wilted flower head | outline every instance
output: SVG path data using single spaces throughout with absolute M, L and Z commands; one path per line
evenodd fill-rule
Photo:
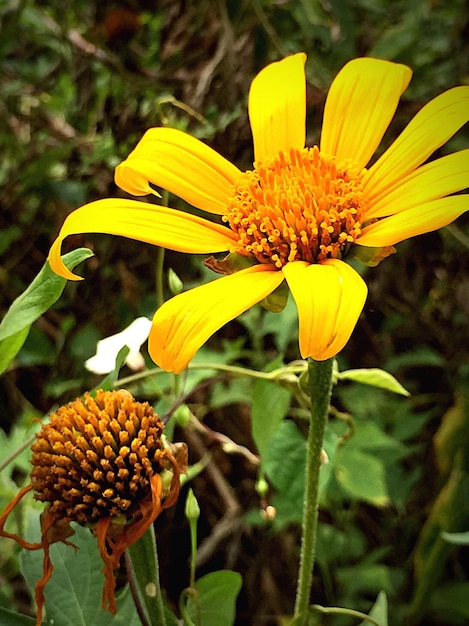
M 0 535 L 14 539 L 24 548 L 33 550 L 42 548 L 45 554 L 43 576 L 36 584 L 35 595 L 38 608 L 37 625 L 41 623 L 45 586 L 51 576 L 53 568 L 49 555 L 50 544 L 65 540 L 74 533 L 69 523 L 74 522 L 90 528 L 97 538 L 99 551 L 104 563 L 105 584 L 103 589 L 102 606 L 116 613 L 114 572 L 125 549 L 139 539 L 164 508 L 170 507 L 176 501 L 180 486 L 180 473 L 186 471 L 187 459 L 185 444 L 167 444 L 162 436 L 164 425 L 148 403 L 136 402 L 130 393 L 124 390 L 114 391 L 98 391 L 95 398 L 88 394 L 58 409 L 36 435 L 37 440 L 33 445 L 31 481 L 10 503 L 0 517 Z M 3 529 L 9 514 L 24 495 L 31 490 L 35 492 L 34 497 L 47 505 L 41 516 L 41 542 L 30 543 Z

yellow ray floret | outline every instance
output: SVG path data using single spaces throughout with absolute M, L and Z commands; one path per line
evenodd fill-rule
M 80 233 L 105 233 L 123 236 L 186 253 L 205 254 L 229 250 L 234 242 L 234 235 L 226 228 L 188 213 L 173 210 L 169 208 L 128 199 L 103 199 L 85 205 L 70 214 L 64 223 L 49 253 L 49 263 L 55 272 L 70 280 L 80 280 L 79 276 L 75 275 L 66 268 L 61 258 L 61 243 L 67 236 Z
M 184 369 L 197 351 L 216 330 L 260 301 L 276 289 L 283 280 L 283 275 L 268 265 L 256 265 L 195 288 L 172 298 L 160 307 L 155 314 L 149 340 L 149 350 L 153 359 L 165 369 L 178 373 Z

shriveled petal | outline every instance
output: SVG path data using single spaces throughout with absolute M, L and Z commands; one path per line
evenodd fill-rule
M 347 63 L 338 74 L 331 85 L 326 100 L 320 146 L 321 152 L 335 156 L 340 160 L 351 159 L 361 168 L 366 165 L 378 146 L 396 110 L 400 97 L 410 82 L 412 72 L 407 66 L 383 60 L 370 58 L 358 58 Z
M 129 199 L 103 199 L 84 205 L 67 216 L 57 238 L 54 242 L 49 253 L 49 263 L 54 272 L 70 280 L 82 279 L 67 269 L 61 258 L 61 243 L 69 235 L 83 233 L 102 233 L 118 235 L 182 252 L 203 254 L 224 251 L 229 249 L 234 240 L 234 235 L 228 228 L 182 211 Z
M 364 179 L 364 189 L 370 199 L 379 198 L 388 190 L 392 190 L 397 182 L 425 162 L 432 153 L 448 141 L 469 119 L 469 86 L 461 86 L 449 90 L 433 99 L 418 112 L 400 135 L 369 170 Z
M 240 170 L 217 152 L 196 138 L 176 129 L 161 127 L 148 130 L 125 161 L 118 165 L 115 172 L 115 181 L 117 185 L 130 194 L 138 196 L 147 195 L 153 191 L 149 183 L 161 187 L 178 196 L 197 208 L 217 214 L 223 214 L 226 210 L 233 184 L 240 175 Z
M 359 245 L 374 247 L 389 246 L 414 236 L 439 229 L 447 225 L 469 209 L 469 195 L 463 194 L 439 199 L 406 210 L 392 216 L 384 218 L 365 227 L 357 241 Z
M 300 351 L 303 358 L 310 357 L 316 360 L 324 360 L 334 356 L 343 348 L 349 339 L 365 303 L 367 292 L 366 284 L 356 271 L 349 265 L 340 260 L 332 259 L 319 264 L 310 264 L 300 261 L 287 263 L 282 270 L 297 305 L 299 318 L 299 337 Z
M 371 210 L 367 211 L 366 218 L 375 218 L 393 215 L 414 207 L 465 189 L 469 186 L 469 148 L 446 156 L 422 166 L 397 182 L 392 191 L 388 189 L 377 199 L 373 201 Z
M 149 339 L 149 351 L 152 358 L 163 369 L 177 373 L 181 372 L 208 338 L 226 323 L 242 313 L 271 293 L 283 280 L 282 273 L 268 265 L 256 265 L 218 279 L 178 295 L 164 303 L 155 313 Z
M 287 57 L 281 61 L 272 63 L 264 68 L 254 79 L 250 87 L 248 108 L 251 127 L 253 136 L 255 161 L 259 161 L 267 157 L 274 157 L 281 151 L 289 152 L 290 148 L 301 149 L 305 146 L 306 124 L 306 81 L 304 67 L 307 56 L 303 53 L 298 53 Z

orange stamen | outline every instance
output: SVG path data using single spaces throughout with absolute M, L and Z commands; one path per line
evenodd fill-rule
M 279 269 L 289 262 L 300 260 L 313 263 L 329 258 L 339 258 L 347 247 L 357 239 L 361 232 L 361 220 L 366 208 L 362 190 L 362 181 L 365 171 L 359 171 L 352 162 L 338 163 L 335 158 L 322 154 L 316 146 L 292 151 L 288 154 L 280 152 L 277 157 L 257 163 L 254 170 L 243 173 L 236 185 L 227 213 L 223 217 L 238 237 L 238 242 L 231 251 L 241 255 L 255 257 L 260 263 L 272 263 Z

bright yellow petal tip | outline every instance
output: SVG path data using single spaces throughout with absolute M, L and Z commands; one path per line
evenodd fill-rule
M 340 160 L 351 159 L 360 168 L 366 165 L 378 146 L 397 108 L 400 97 L 410 82 L 412 71 L 407 66 L 379 59 L 369 58 L 358 58 L 348 62 L 337 75 L 330 88 L 326 100 L 320 146 L 322 152 L 336 157 Z
M 307 56 L 303 53 L 299 53 L 287 57 L 280 61 L 272 63 L 259 72 L 252 82 L 249 94 L 249 113 L 254 145 L 255 162 L 268 157 L 275 157 L 279 151 L 289 152 L 290 148 L 297 149 L 303 148 L 305 144 L 306 126 L 306 81 L 304 67 Z
M 469 86 L 460 86 L 449 90 L 439 95 L 424 106 L 409 123 L 400 135 L 367 172 L 364 183 L 367 196 L 372 201 L 398 186 L 401 180 L 414 171 L 432 155 L 436 150 L 442 146 L 461 128 L 469 121 Z
M 332 259 L 319 264 L 309 264 L 300 261 L 288 264 L 282 270 L 296 303 L 299 317 L 299 334 L 300 352 L 303 358 L 311 357 L 316 360 L 325 360 L 334 356 L 343 348 L 349 339 L 361 313 L 367 296 L 367 288 L 365 282 L 351 266 L 339 260 Z
M 391 246 L 409 238 L 439 229 L 449 224 L 469 209 L 469 194 L 461 194 L 438 199 L 411 208 L 377 221 L 364 228 L 360 237 L 356 242 L 360 245 L 375 247 Z
M 161 127 L 148 130 L 126 160 L 116 167 L 115 181 L 118 186 L 132 195 L 140 196 L 155 193 L 151 185 L 161 187 L 182 198 L 197 208 L 210 212 L 222 214 L 225 210 L 232 186 L 240 173 L 239 169 L 206 144 L 188 134 L 176 129 Z
M 283 280 L 283 274 L 265 265 L 256 265 L 210 282 L 178 295 L 164 303 L 155 313 L 149 339 L 149 351 L 153 360 L 165 370 L 179 373 L 186 367 L 197 351 L 215 331 L 263 299 L 278 287 Z
M 124 198 L 99 200 L 85 205 L 68 215 L 49 253 L 49 262 L 54 272 L 70 280 L 80 280 L 80 277 L 70 272 L 64 265 L 60 255 L 62 241 L 69 235 L 83 233 L 101 233 L 121 236 L 187 253 L 206 254 L 228 251 L 235 241 L 233 233 L 226 227 L 191 214 L 161 206 Z

